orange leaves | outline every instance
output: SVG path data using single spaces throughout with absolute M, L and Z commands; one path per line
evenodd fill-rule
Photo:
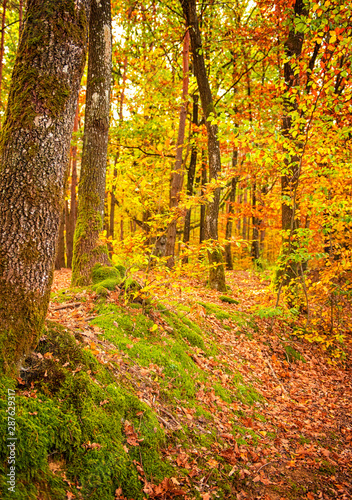
M 131 446 L 139 446 L 139 443 L 143 441 L 145 439 L 139 439 L 137 433 L 134 429 L 133 425 L 127 420 L 125 420 L 124 425 L 124 430 L 126 437 L 127 443 Z

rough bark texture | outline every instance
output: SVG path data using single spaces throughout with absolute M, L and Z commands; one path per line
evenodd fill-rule
M 283 242 L 283 253 L 286 262 L 285 268 L 278 272 L 278 277 L 283 280 L 283 284 L 288 285 L 298 274 L 297 263 L 290 261 L 289 255 L 292 250 L 292 240 L 295 232 L 298 227 L 298 220 L 295 215 L 296 211 L 295 203 L 294 199 L 298 184 L 300 171 L 299 162 L 300 160 L 299 155 L 295 154 L 285 159 L 285 173 L 281 176 L 282 202 L 282 229 L 288 233 Z M 294 19 L 306 14 L 306 8 L 303 0 L 296 0 L 294 7 L 292 23 L 285 46 L 285 51 L 286 61 L 284 65 L 284 75 L 286 87 L 286 93 L 290 89 L 299 85 L 299 74 L 295 74 L 295 65 L 291 63 L 292 56 L 297 60 L 301 55 L 304 35 L 294 29 Z M 298 109 L 297 99 L 292 102 L 289 98 L 284 98 L 284 114 L 282 122 L 282 132 L 284 137 L 292 141 L 292 113 Z
M 14 68 L 5 120 L 0 143 L 0 372 L 15 373 L 24 354 L 34 347 L 41 332 L 48 306 L 62 205 L 64 182 L 79 86 L 85 62 L 87 22 L 90 0 L 28 0 L 25 21 Z
M 109 264 L 107 247 L 100 242 L 99 234 L 103 227 L 104 215 L 105 181 L 106 176 L 110 94 L 111 80 L 111 51 L 112 47 L 111 32 L 111 11 L 110 0 L 92 0 L 89 30 L 89 51 L 85 123 L 80 181 L 79 185 L 78 212 L 74 241 L 74 248 L 72 281 L 73 285 L 85 285 L 91 283 L 91 271 L 96 263 Z
M 196 77 L 203 111 L 206 121 L 208 145 L 209 175 L 209 181 L 216 180 L 221 170 L 221 165 L 220 150 L 218 138 L 218 128 L 216 124 L 212 124 L 212 117 L 216 117 L 212 96 L 205 64 L 199 27 L 196 9 L 196 0 L 180 0 L 182 7 L 185 20 L 190 33 L 191 46 L 193 57 L 194 73 Z M 209 282 L 211 287 L 222 291 L 226 291 L 225 274 L 222 258 L 222 253 L 217 243 L 218 237 L 218 220 L 220 197 L 220 187 L 216 187 L 213 192 L 213 197 L 212 201 L 208 202 L 205 223 L 206 239 L 212 240 L 213 247 L 208 253 L 210 267 Z
M 171 174 L 170 191 L 170 203 L 169 205 L 171 210 L 176 209 L 179 203 L 179 199 L 182 188 L 183 181 L 182 162 L 182 157 L 184 141 L 187 113 L 187 106 L 189 78 L 189 32 L 188 29 L 184 37 L 183 52 L 183 77 L 182 102 L 180 112 L 178 135 L 176 149 L 176 159 L 174 169 Z M 165 254 L 168 258 L 167 263 L 168 267 L 174 267 L 175 241 L 176 243 L 177 215 L 169 225 L 167 231 L 166 239 Z

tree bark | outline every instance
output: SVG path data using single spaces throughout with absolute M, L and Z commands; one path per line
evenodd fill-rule
M 107 247 L 99 239 L 99 234 L 103 227 L 104 217 L 105 181 L 106 176 L 110 94 L 111 82 L 111 59 L 112 51 L 111 28 L 111 11 L 110 0 L 101 0 L 97 2 L 92 2 L 89 30 L 89 47 L 87 89 L 84 134 L 80 182 L 79 184 L 78 211 L 74 242 L 72 284 L 78 286 L 91 284 L 91 271 L 96 263 L 109 264 Z
M 220 150 L 218 138 L 218 126 L 212 121 L 216 116 L 215 109 L 212 96 L 205 64 L 199 27 L 196 9 L 196 0 L 180 0 L 182 7 L 186 25 L 190 33 L 191 46 L 193 57 L 194 71 L 197 81 L 203 112 L 206 122 L 208 145 L 209 173 L 209 181 L 216 181 L 221 170 L 221 165 Z M 221 291 L 226 291 L 225 274 L 221 250 L 218 244 L 218 222 L 220 195 L 221 187 L 215 187 L 213 191 L 213 196 L 212 200 L 208 202 L 205 223 L 206 239 L 210 240 L 211 246 L 208 252 L 209 264 L 209 283 L 211 287 Z
M 252 187 L 252 234 L 251 255 L 253 263 L 257 262 L 260 256 L 259 239 L 259 219 L 256 214 L 257 208 L 257 184 L 255 180 Z
M 175 212 L 179 204 L 179 199 L 182 188 L 183 181 L 182 162 L 182 157 L 184 140 L 187 114 L 189 74 L 189 45 L 190 41 L 189 32 L 188 29 L 184 37 L 183 52 L 183 77 L 182 102 L 180 112 L 179 125 L 176 152 L 176 157 L 174 169 L 171 174 L 170 191 L 170 203 L 169 205 L 174 217 L 167 230 L 166 240 L 165 255 L 168 257 L 167 262 L 167 266 L 171 268 L 174 266 L 174 260 L 176 236 L 177 216 Z
M 77 215 L 77 197 L 76 193 L 77 183 L 77 143 L 71 148 L 71 156 L 72 162 L 70 196 L 70 210 L 67 202 L 66 204 L 66 244 L 67 266 L 68 268 L 72 268 L 73 249 L 73 244 Z M 78 132 L 79 122 L 79 105 L 77 102 L 77 107 L 76 112 L 73 132 L 76 133 Z
M 23 24 L 23 0 L 20 0 L 19 3 L 19 39 L 20 37 L 22 32 Z
M 192 144 L 190 162 L 187 174 L 187 196 L 190 197 L 193 195 L 193 188 L 196 169 L 197 161 L 197 146 L 194 144 Z M 183 243 L 188 244 L 190 240 L 191 218 L 191 207 L 186 212 L 184 224 L 184 228 Z M 193 126 L 198 126 L 198 96 L 196 93 L 193 98 L 193 107 L 192 120 Z M 186 263 L 188 262 L 188 257 L 184 257 L 183 261 Z M 193 133 L 193 139 L 194 137 L 194 131 Z
M 233 218 L 234 208 L 234 204 L 236 200 L 236 193 L 239 176 L 235 175 L 231 180 L 231 187 L 229 204 L 229 208 L 227 216 L 226 229 L 225 237 L 228 242 L 232 238 L 232 234 Z M 231 247 L 231 243 L 229 242 L 225 245 L 225 256 L 226 266 L 228 270 L 233 270 L 233 263 Z M 238 153 L 237 149 L 234 149 L 233 154 L 232 161 L 232 165 L 235 172 L 236 166 L 237 168 Z
M 200 224 L 199 243 L 201 243 L 206 240 L 205 228 L 205 224 L 206 208 L 204 203 L 202 203 L 200 209 Z M 207 167 L 205 159 L 205 151 L 203 148 L 202 155 L 202 159 L 201 182 L 201 194 L 203 195 L 205 191 L 205 187 L 207 183 Z
M 60 220 L 59 231 L 57 246 L 57 250 L 55 262 L 55 269 L 58 270 L 65 267 L 65 236 L 64 232 L 65 226 L 65 207 L 62 211 Z
M 80 81 L 84 68 L 87 42 L 86 38 L 90 1 L 54 0 L 28 0 L 24 26 L 16 57 L 0 146 L 0 371 L 13 375 L 17 372 L 22 358 L 36 343 L 41 331 L 47 311 L 53 272 L 56 244 L 61 216 L 65 175 Z
M 2 107 L 2 100 L 1 96 L 2 90 L 2 84 L 3 66 L 4 50 L 5 30 L 6 12 L 7 4 L 7 0 L 3 0 L 2 19 L 2 23 L 1 25 L 2 29 L 1 33 L 0 58 L 0 104 Z
M 298 154 L 292 154 L 286 148 L 285 169 L 285 173 L 281 176 L 282 208 L 282 229 L 285 233 L 283 239 L 283 246 L 282 250 L 283 260 L 283 268 L 278 270 L 278 282 L 287 285 L 299 275 L 299 271 L 297 263 L 290 256 L 293 249 L 292 244 L 299 222 L 296 216 L 296 204 L 295 197 L 298 185 L 300 170 L 300 158 Z M 294 19 L 307 13 L 304 0 L 296 0 L 295 3 L 291 21 L 291 27 L 284 47 L 286 61 L 284 65 L 285 92 L 287 93 L 290 89 L 299 85 L 299 75 L 295 71 L 295 65 L 291 63 L 293 57 L 296 61 L 300 58 L 302 50 L 304 37 L 303 33 L 296 31 L 294 25 Z M 292 113 L 298 109 L 298 103 L 296 98 L 293 102 L 288 98 L 284 98 L 284 113 L 282 121 L 282 134 L 289 141 L 294 142 L 292 135 Z

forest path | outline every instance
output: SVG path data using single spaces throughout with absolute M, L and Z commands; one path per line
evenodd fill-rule
M 205 456 L 209 470 L 221 475 L 231 484 L 231 495 L 224 498 L 278 500 L 307 498 L 308 500 L 337 498 L 345 500 L 352 498 L 352 377 L 350 343 L 344 346 L 346 355 L 345 366 L 331 363 L 328 353 L 319 346 L 294 335 L 289 321 L 275 317 L 267 318 L 256 315 L 255 310 L 273 305 L 274 297 L 269 287 L 269 281 L 250 272 L 235 271 L 227 273 L 227 281 L 231 288 L 228 293 L 237 303 L 230 304 L 222 301 L 219 293 L 208 289 L 197 280 L 181 279 L 172 282 L 169 303 L 171 310 L 178 302 L 186 310 L 185 315 L 214 337 L 219 353 L 215 359 L 206 358 L 202 349 L 190 347 L 192 360 L 208 375 L 208 383 L 199 390 L 196 399 L 213 413 L 213 423 L 195 417 L 187 407 L 174 409 L 173 418 L 201 433 L 206 425 L 212 426 L 218 437 L 218 444 L 209 449 L 183 449 L 180 458 L 180 448 L 173 459 L 175 467 L 191 468 L 192 485 L 196 484 L 203 500 L 217 498 L 218 487 L 203 470 Z M 88 342 L 94 341 L 105 353 L 110 348 L 101 341 L 99 328 L 89 325 L 94 313 L 94 303 L 88 290 L 75 295 L 76 305 L 72 305 L 69 295 L 67 304 L 51 303 L 48 318 L 74 329 L 84 329 Z M 234 391 L 233 381 L 238 377 L 242 378 L 236 389 L 237 401 L 227 403 L 218 397 L 211 388 L 220 384 L 225 390 Z M 55 271 L 53 291 L 66 290 L 70 281 L 70 270 Z M 151 400 L 151 394 L 159 394 L 158 383 L 152 380 L 140 385 L 140 391 L 145 400 Z M 159 408 L 161 422 L 172 424 L 168 416 L 173 410 L 156 399 L 154 408 Z M 247 390 L 249 386 L 266 399 L 249 402 Z M 151 311 L 150 316 L 162 331 L 163 321 L 159 313 Z M 220 457 L 233 467 L 225 477 L 220 461 Z M 229 430 L 234 424 L 238 430 L 235 441 Z M 131 373 L 138 374 L 139 367 L 131 365 Z M 118 300 L 112 291 L 109 300 Z M 200 455 L 203 455 L 203 466 L 199 465 Z M 165 452 L 168 456 L 174 452 L 169 448 Z M 241 401 L 241 391 L 246 394 Z

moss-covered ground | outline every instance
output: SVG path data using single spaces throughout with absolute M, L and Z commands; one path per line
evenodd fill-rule
M 316 406 L 317 399 L 312 398 L 307 370 L 318 370 L 310 351 L 291 337 L 286 324 L 279 324 L 281 333 L 270 331 L 270 320 L 256 317 L 255 307 L 243 304 L 243 295 L 234 284 L 230 300 L 224 300 L 220 294 L 200 293 L 196 285 L 186 299 L 154 300 L 147 309 L 117 286 L 123 281 L 120 271 L 107 277 L 101 268 L 92 287 L 67 290 L 54 290 L 47 323 L 36 350 L 24 361 L 19 379 L 1 379 L 0 419 L 1 433 L 5 438 L 0 445 L 0 483 L 1 499 L 92 499 L 107 500 L 155 498 L 215 499 L 250 498 L 306 498 L 309 492 L 319 498 L 333 498 L 334 478 L 338 481 L 348 464 L 335 458 L 344 445 L 342 432 L 335 436 L 302 415 L 308 403 Z M 16 390 L 16 487 L 14 492 L 8 489 L 9 466 L 8 389 Z M 99 285 L 109 280 L 117 280 L 104 294 L 99 293 Z

